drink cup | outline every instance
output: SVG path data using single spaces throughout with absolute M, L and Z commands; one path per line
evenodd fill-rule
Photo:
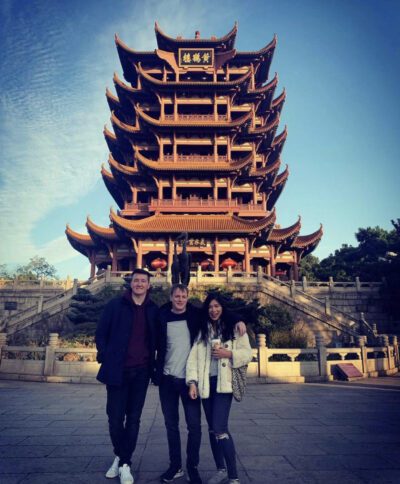
M 219 338 L 215 338 L 211 340 L 211 344 L 213 349 L 218 349 L 221 345 L 221 339 Z

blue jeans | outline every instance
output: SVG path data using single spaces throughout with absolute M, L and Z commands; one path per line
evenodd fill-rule
M 200 399 L 193 400 L 189 397 L 188 388 L 184 379 L 178 378 L 168 375 L 164 375 L 159 386 L 159 394 L 167 432 L 168 445 L 169 451 L 170 465 L 177 468 L 182 467 L 181 450 L 181 444 L 179 428 L 179 399 L 181 400 L 184 410 L 188 433 L 187 448 L 187 457 L 186 461 L 187 467 L 197 467 L 199 462 L 199 456 L 201 440 L 201 412 Z
M 145 400 L 150 377 L 150 373 L 148 368 L 132 368 L 124 370 L 123 381 L 122 386 L 107 385 L 107 411 L 109 426 L 109 431 L 114 450 L 115 455 L 120 458 L 120 467 L 124 464 L 131 465 L 131 458 L 136 446 L 139 431 L 141 415 Z
M 202 399 L 203 408 L 206 416 L 209 429 L 210 445 L 216 465 L 218 469 L 227 469 L 229 479 L 238 479 L 236 463 L 236 454 L 233 440 L 228 428 L 229 415 L 232 401 L 232 393 L 217 393 L 217 375 L 210 378 L 210 394 L 208 399 Z

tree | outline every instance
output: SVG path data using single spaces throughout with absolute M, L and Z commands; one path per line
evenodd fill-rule
M 0 278 L 7 279 L 11 279 L 13 276 L 9 270 L 8 269 L 7 264 L 0 264 Z
M 32 279 L 46 278 L 49 279 L 57 279 L 57 273 L 56 268 L 47 261 L 44 257 L 35 256 L 30 259 L 29 263 L 23 266 L 17 268 L 16 275 L 23 278 Z
M 399 254 L 400 236 L 396 228 L 395 222 L 393 222 L 395 229 L 390 231 L 377 227 L 360 228 L 355 235 L 358 245 L 355 247 L 345 244 L 327 257 L 318 264 L 316 258 L 310 255 L 304 258 L 301 262 L 302 273 L 311 280 L 328 280 L 330 276 L 337 281 L 351 281 L 358 277 L 363 281 L 380 281 L 383 277 L 387 278 L 393 271 L 394 263 L 393 255 Z
M 301 276 L 305 276 L 308 280 L 313 281 L 317 280 L 316 275 L 316 271 L 320 263 L 320 260 L 315 256 L 311 254 L 310 254 L 300 260 L 300 268 Z

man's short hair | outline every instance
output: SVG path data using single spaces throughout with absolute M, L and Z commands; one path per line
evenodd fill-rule
M 137 268 L 132 271 L 131 278 L 133 278 L 135 274 L 139 274 L 146 275 L 149 281 L 150 281 L 150 277 L 152 277 L 152 275 L 146 270 L 141 268 Z
M 174 296 L 172 295 L 178 290 L 182 291 L 183 292 L 189 293 L 189 290 L 187 286 L 183 284 L 179 283 L 177 284 L 172 285 L 170 292 L 170 296 Z

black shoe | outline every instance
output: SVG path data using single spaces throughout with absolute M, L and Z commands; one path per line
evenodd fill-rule
M 172 483 L 174 480 L 184 476 L 184 474 L 183 470 L 179 467 L 174 466 L 170 466 L 160 477 L 160 481 L 164 483 Z
M 197 467 L 188 467 L 187 470 L 187 475 L 188 473 L 187 479 L 189 483 L 194 484 L 202 484 L 202 480 L 198 471 Z

